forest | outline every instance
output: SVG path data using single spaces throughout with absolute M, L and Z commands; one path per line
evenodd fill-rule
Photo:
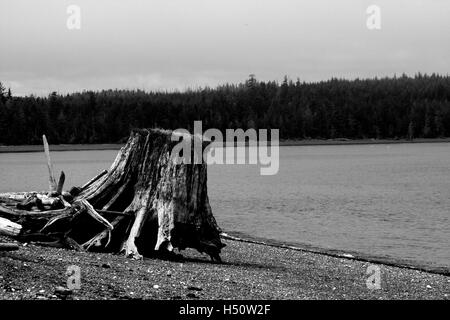
M 191 131 L 195 120 L 203 120 L 203 131 L 209 128 L 226 129 L 280 129 L 280 139 L 405 139 L 450 137 L 450 76 L 417 74 L 413 77 L 403 75 L 398 77 L 348 80 L 334 78 L 326 81 L 308 83 L 298 79 L 294 81 L 285 77 L 282 82 L 257 80 L 252 74 L 244 82 L 237 84 L 227 84 L 212 88 L 206 87 L 182 91 L 150 92 L 139 90 L 119 90 L 87 91 L 67 94 L 51 93 L 48 97 L 28 96 L 16 96 L 0 82 L 0 145 L 42 144 L 42 135 L 46 134 L 51 144 L 63 144 L 120 143 L 127 139 L 132 128 L 160 128 L 171 129 L 184 128 Z

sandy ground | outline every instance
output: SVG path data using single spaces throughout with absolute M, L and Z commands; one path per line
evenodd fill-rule
M 28 244 L 13 252 L 0 252 L 0 299 L 61 299 L 60 295 L 55 295 L 55 288 L 67 285 L 66 269 L 73 264 L 81 268 L 81 289 L 70 294 L 67 299 L 250 299 L 450 299 L 450 276 L 435 274 L 389 266 L 379 265 L 381 273 L 381 290 L 368 289 L 366 282 L 369 275 L 366 274 L 369 263 L 262 245 L 225 240 L 226 246 L 222 254 L 223 264 L 212 263 L 207 256 L 202 255 L 193 250 L 181 251 L 184 258 L 181 262 L 149 258 L 139 261 L 128 259 L 120 255 L 78 252 L 63 249 L 47 248 Z

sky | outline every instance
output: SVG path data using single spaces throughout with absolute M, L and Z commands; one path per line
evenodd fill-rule
M 242 82 L 252 73 L 259 80 L 282 80 L 285 75 L 294 80 L 298 78 L 307 82 L 325 80 L 333 77 L 350 79 L 399 75 L 403 73 L 413 76 L 416 72 L 449 74 L 450 65 L 450 1 L 444 0 L 197 0 L 0 0 L 0 82 L 11 88 L 13 95 L 46 95 L 54 91 L 65 93 L 87 90 L 116 89 L 175 90 Z M 366 11 L 371 4 L 380 7 L 381 29 L 369 30 L 366 23 L 370 15 Z M 68 29 L 67 21 L 71 15 L 66 12 L 69 5 L 77 5 L 80 9 L 80 29 Z

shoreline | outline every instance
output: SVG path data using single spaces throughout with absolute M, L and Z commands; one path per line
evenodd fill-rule
M 142 260 L 132 260 L 122 255 L 76 251 L 42 247 L 31 244 L 20 246 L 18 251 L 0 253 L 0 268 L 3 272 L 0 278 L 0 300 L 55 300 L 59 299 L 55 294 L 55 288 L 67 284 L 66 267 L 73 265 L 79 266 L 81 271 L 81 289 L 73 293 L 68 299 L 77 300 L 147 300 L 215 300 L 224 299 L 235 300 L 256 299 L 269 300 L 366 299 L 370 300 L 387 299 L 403 300 L 412 299 L 439 299 L 448 300 L 450 296 L 450 277 L 426 272 L 330 256 L 314 253 L 224 239 L 226 246 L 222 251 L 223 264 L 212 263 L 208 257 L 190 249 L 180 251 L 183 257 L 179 260 L 164 260 L 156 258 L 146 258 Z M 369 288 L 368 284 L 374 267 L 380 271 L 380 289 Z
M 320 146 L 357 145 L 400 144 L 433 143 L 450 143 L 450 138 L 434 138 L 430 139 L 424 138 L 411 140 L 405 139 L 399 139 L 395 140 L 391 139 L 362 139 L 358 140 L 344 139 L 325 139 L 289 140 L 282 140 L 279 142 L 279 146 Z M 125 145 L 119 143 L 115 144 L 111 143 L 112 144 L 68 144 L 50 145 L 50 150 L 55 152 L 64 151 L 88 151 L 121 150 L 119 149 Z M 18 153 L 39 152 L 43 152 L 43 145 L 0 145 L 0 153 Z
M 375 255 L 366 254 L 362 252 L 349 250 L 324 248 L 312 245 L 296 243 L 288 243 L 276 240 L 250 236 L 239 232 L 234 232 L 223 232 L 220 236 L 224 239 L 246 243 L 255 244 L 278 248 L 305 252 L 337 258 L 352 260 L 356 261 L 373 263 L 413 270 L 442 275 L 446 276 L 450 276 L 450 266 L 437 265 L 435 266 L 428 264 L 415 261 L 387 256 Z

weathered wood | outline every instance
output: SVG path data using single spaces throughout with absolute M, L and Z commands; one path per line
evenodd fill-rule
M 2 193 L 0 194 L 0 198 L 4 201 L 8 200 L 13 201 L 19 201 L 17 202 L 24 201 L 32 192 L 27 193 L 23 192 L 19 192 L 21 193 Z
M 0 235 L 2 235 L 14 237 L 20 234 L 22 227 L 20 224 L 16 223 L 4 218 L 0 217 Z
M 106 205 L 103 206 L 103 210 L 106 210 L 112 206 L 110 205 L 113 205 L 123 193 L 126 189 L 127 188 L 127 184 L 123 184 L 116 193 L 109 201 Z
M 106 229 L 101 232 L 91 239 L 83 244 L 82 246 L 85 250 L 89 250 L 92 246 L 97 245 L 102 245 L 101 241 L 107 237 L 108 239 L 104 247 L 106 247 L 109 245 L 111 238 L 111 234 L 110 230 Z M 111 222 L 111 226 L 115 226 L 124 219 L 124 216 L 120 216 L 116 218 Z
M 81 189 L 87 188 L 88 187 L 103 176 L 107 173 L 108 173 L 108 170 L 103 170 L 102 172 L 93 178 L 81 187 Z
M 122 216 L 129 217 L 133 216 L 133 214 L 125 212 L 114 211 L 106 210 L 96 210 L 99 214 L 104 215 Z
M 111 252 L 123 252 L 127 256 L 137 258 L 147 255 L 153 255 L 154 251 L 171 252 L 175 248 L 182 250 L 189 247 L 208 254 L 214 261 L 220 261 L 220 252 L 223 245 L 220 239 L 220 230 L 212 213 L 207 192 L 207 164 L 176 164 L 171 157 L 171 152 L 178 141 L 172 141 L 170 131 L 152 129 L 146 130 L 133 130 L 127 143 L 120 151 L 110 169 L 101 173 L 80 188 L 72 188 L 70 194 L 62 192 L 62 187 L 57 187 L 53 190 L 53 173 L 47 145 L 46 152 L 49 171 L 51 190 L 47 195 L 36 193 L 4 196 L 7 201 L 25 200 L 32 196 L 39 200 L 46 208 L 55 205 L 67 206 L 65 209 L 44 211 L 40 212 L 16 209 L 0 204 L 0 216 L 22 223 L 23 229 L 18 240 L 35 241 L 44 245 L 75 248 L 79 250 L 103 250 Z M 190 136 L 183 136 L 184 139 L 194 139 Z M 36 210 L 34 205 L 30 210 Z
M 45 206 L 49 206 L 51 210 L 63 209 L 63 208 L 68 206 L 64 205 L 64 201 L 62 198 L 62 197 L 57 196 L 53 196 L 49 197 L 48 195 L 37 194 L 36 197 L 40 200 L 41 204 Z
M 67 246 L 69 246 L 78 251 L 85 251 L 84 247 L 79 244 L 73 239 L 70 237 L 66 236 L 64 239 Z
M 56 192 L 60 195 L 62 194 L 63 190 L 63 188 L 65 180 L 65 174 L 63 170 L 60 175 L 59 181 L 57 187 Z
M 38 204 L 38 200 L 39 201 L 37 197 L 33 196 L 31 196 L 23 201 L 16 204 L 17 209 L 30 211 L 32 208 L 32 207 L 40 205 Z
M 72 207 L 58 210 L 40 211 L 29 211 L 9 208 L 5 206 L 0 204 L 0 215 L 4 215 L 10 217 L 17 217 L 15 218 L 24 217 L 45 218 L 49 218 L 70 212 L 74 212 L 75 208 Z
M 109 221 L 102 217 L 92 206 L 87 200 L 83 199 L 82 199 L 78 201 L 86 210 L 86 212 L 90 215 L 97 221 L 104 225 L 107 229 L 112 230 L 115 228 L 109 223 Z
M 175 247 L 182 249 L 190 247 L 209 254 L 216 261 L 223 246 L 220 240 L 220 230 L 212 214 L 207 193 L 207 164 L 176 164 L 171 158 L 171 151 L 177 142 L 172 141 L 170 131 L 152 129 L 150 130 L 134 130 L 131 134 L 127 144 L 122 148 L 111 167 L 106 174 L 87 186 L 82 188 L 76 199 L 86 199 L 96 208 L 100 208 L 116 211 L 122 211 L 133 216 L 132 224 L 127 220 L 119 221 L 119 226 L 123 223 L 128 225 L 126 234 L 122 234 L 123 243 L 120 249 L 128 256 L 139 258 L 144 255 L 154 250 L 171 250 Z
M 68 213 L 58 214 L 58 215 L 51 218 L 48 221 L 39 231 L 39 232 L 43 232 L 51 226 L 58 221 L 66 219 L 70 219 L 73 218 L 74 214 L 71 212 L 66 212 Z
M 136 244 L 136 239 L 139 235 L 145 221 L 144 219 L 145 215 L 145 207 L 142 207 L 136 214 L 135 220 L 129 233 L 128 237 L 124 243 L 122 248 L 122 252 L 124 252 L 126 256 L 131 258 L 138 259 L 142 258 L 142 255 L 138 251 Z
M 53 168 L 50 156 L 49 146 L 45 135 L 43 135 L 43 137 L 44 151 L 46 156 L 47 162 L 48 171 L 49 175 L 49 188 L 50 192 L 56 192 L 57 190 L 57 185 L 53 172 Z

